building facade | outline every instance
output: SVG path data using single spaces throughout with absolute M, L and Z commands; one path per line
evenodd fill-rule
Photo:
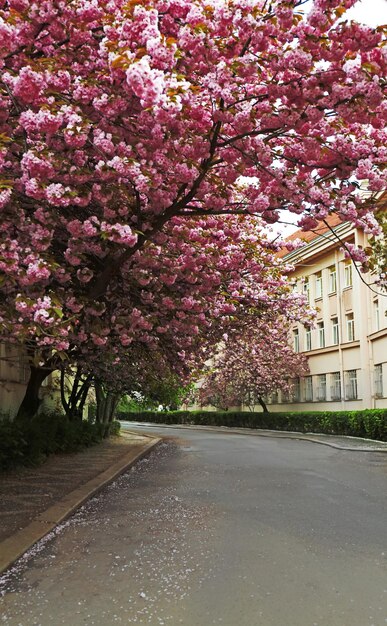
M 295 267 L 292 277 L 295 290 L 304 292 L 313 308 L 317 310 L 316 328 L 309 330 L 298 324 L 294 326 L 291 339 L 295 351 L 303 352 L 308 356 L 310 375 L 293 381 L 293 392 L 288 396 L 279 392 L 269 397 L 270 410 L 286 411 L 313 410 L 356 410 L 370 408 L 387 408 L 387 292 L 375 284 L 376 275 L 361 273 L 353 262 L 346 259 L 342 247 L 342 242 L 353 243 L 364 248 L 368 246 L 366 235 L 348 222 L 342 222 L 336 217 L 331 217 L 329 227 L 323 226 L 313 233 L 296 232 L 290 239 L 302 238 L 307 241 L 303 247 L 282 256 Z

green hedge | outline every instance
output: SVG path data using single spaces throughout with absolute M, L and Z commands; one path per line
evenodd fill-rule
M 154 411 L 118 413 L 117 419 L 164 424 L 184 424 L 235 427 L 302 432 L 311 432 L 338 435 L 346 435 L 387 441 L 387 409 L 372 409 L 374 410 L 348 411 L 294 412 L 295 413 L 281 412 L 266 413 L 258 412 L 245 412 L 229 411 L 225 412 L 193 411 L 158 412 Z
M 35 465 L 40 463 L 50 454 L 61 452 L 73 452 L 100 442 L 106 435 L 114 435 L 119 433 L 120 426 L 118 422 L 114 422 L 108 426 L 100 424 L 93 424 L 87 421 L 69 421 L 65 416 L 56 414 L 42 414 L 28 421 L 14 421 L 6 420 L 0 421 L 0 469 L 4 470 L 17 465 Z

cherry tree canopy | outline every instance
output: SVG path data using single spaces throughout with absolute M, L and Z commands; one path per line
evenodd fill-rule
M 203 405 L 210 404 L 223 408 L 242 405 L 252 407 L 260 404 L 271 393 L 280 389 L 286 392 L 291 391 L 294 378 L 306 375 L 309 370 L 305 355 L 294 352 L 289 345 L 289 322 L 285 319 L 278 318 L 258 321 L 255 325 L 243 325 L 224 335 L 223 342 L 219 347 L 211 362 L 207 366 L 197 394 L 199 402 Z
M 171 220 L 172 232 L 164 237 L 163 250 L 153 242 L 136 254 L 129 272 L 123 269 L 119 298 L 108 295 L 103 303 L 99 302 L 84 307 L 83 323 L 75 324 L 71 337 L 74 360 L 98 372 L 103 357 L 103 367 L 114 386 L 127 388 L 129 372 L 134 368 L 146 370 L 150 359 L 157 358 L 160 366 L 183 378 L 192 370 L 201 366 L 228 328 L 249 323 L 254 325 L 257 320 L 279 317 L 286 318 L 288 323 L 296 321 L 311 323 L 313 315 L 303 295 L 293 291 L 286 275 L 290 268 L 272 250 L 273 246 L 251 217 L 247 218 L 227 216 L 193 220 L 177 218 Z
M 140 0 L 0 0 L 0 56 L 2 67 L 0 87 L 0 266 L 3 295 L 0 313 L 5 335 L 23 339 L 30 335 L 41 345 L 66 350 L 70 342 L 91 340 L 98 345 L 105 345 L 109 334 L 120 334 L 122 344 L 132 339 L 121 319 L 124 308 L 132 329 L 140 329 L 143 337 L 150 335 L 149 323 L 162 335 L 170 302 L 162 300 L 161 321 L 149 320 L 134 300 L 147 298 L 152 309 L 146 266 L 155 266 L 151 285 L 179 282 L 178 273 L 186 270 L 184 239 L 174 235 L 184 228 L 187 242 L 196 241 L 196 226 L 209 229 L 212 238 L 194 272 L 206 272 L 206 256 L 210 246 L 216 248 L 228 224 L 221 216 L 243 214 L 274 223 L 286 208 L 300 216 L 299 224 L 308 229 L 333 210 L 372 230 L 375 224 L 367 215 L 373 199 L 363 202 L 358 194 L 357 181 L 367 178 L 370 192 L 380 192 L 385 182 L 380 168 L 386 161 L 385 125 L 387 108 L 383 95 L 386 60 L 381 31 L 341 20 L 356 0 L 316 0 L 306 18 L 301 13 L 301 0 Z M 201 316 L 196 297 L 185 294 L 171 328 L 176 337 L 187 317 L 194 333 L 193 314 Z M 177 272 L 170 277 L 166 246 L 174 246 Z

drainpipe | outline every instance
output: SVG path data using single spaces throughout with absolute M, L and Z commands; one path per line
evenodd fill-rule
M 341 407 L 343 411 L 345 408 L 345 386 L 343 366 L 343 356 L 341 347 L 343 335 L 343 327 L 342 323 L 343 317 L 343 300 L 341 284 L 341 267 L 339 257 L 339 252 L 337 249 L 335 252 L 335 261 L 337 276 L 338 309 L 339 335 L 338 356 L 339 354 L 340 382 L 342 391 L 341 396 Z

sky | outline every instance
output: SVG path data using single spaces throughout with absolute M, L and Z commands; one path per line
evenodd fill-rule
M 355 6 L 348 10 L 343 17 L 345 19 L 353 19 L 373 27 L 387 23 L 387 0 L 358 0 Z M 303 11 L 307 12 L 312 6 L 313 0 L 307 0 L 306 4 L 301 7 Z
M 373 27 L 387 23 L 387 0 L 362 0 L 346 13 L 346 18 L 354 19 Z

